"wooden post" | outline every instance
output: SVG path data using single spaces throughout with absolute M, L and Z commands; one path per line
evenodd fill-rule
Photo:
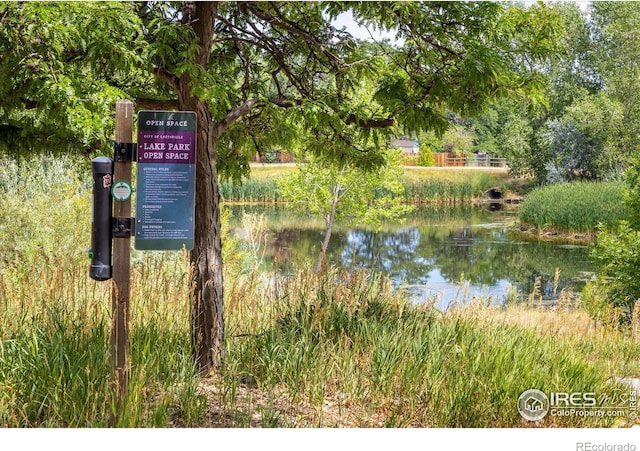
M 130 289 L 130 237 L 113 237 L 113 244 L 112 336 L 112 360 L 114 375 L 114 391 L 118 412 L 126 397 L 129 373 L 129 311 Z M 115 134 L 116 148 L 119 143 L 132 143 L 133 115 L 133 103 L 128 100 L 120 100 L 116 103 Z M 118 161 L 117 155 L 114 162 L 114 182 L 124 180 L 131 184 L 132 161 Z M 114 201 L 113 218 L 131 218 L 131 200 L 123 201 Z

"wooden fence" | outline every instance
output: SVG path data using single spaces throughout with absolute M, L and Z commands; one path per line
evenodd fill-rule
M 507 163 L 505 158 L 494 158 L 486 156 L 484 157 L 480 156 L 468 157 L 449 157 L 447 153 L 435 153 L 433 154 L 435 162 L 434 166 L 449 167 L 505 167 Z

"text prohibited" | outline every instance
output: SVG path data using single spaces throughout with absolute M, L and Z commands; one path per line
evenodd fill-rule
M 195 199 L 196 114 L 192 112 L 140 111 L 138 115 L 138 139 L 137 192 L 135 248 L 141 250 L 179 250 L 184 246 L 188 250 L 193 249 Z

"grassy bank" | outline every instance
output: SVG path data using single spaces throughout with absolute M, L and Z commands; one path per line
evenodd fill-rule
M 217 376 L 204 379 L 194 373 L 189 350 L 188 261 L 186 253 L 132 252 L 131 350 L 129 396 L 116 426 L 137 427 L 208 426 L 245 427 L 365 426 L 376 427 L 573 427 L 626 425 L 625 421 L 611 418 L 547 417 L 539 423 L 526 423 L 515 410 L 518 397 L 525 389 L 538 388 L 546 391 L 593 392 L 614 396 L 626 390 L 610 380 L 612 376 L 638 376 L 640 353 L 637 338 L 625 330 L 559 334 L 551 327 L 542 331 L 502 316 L 504 311 L 473 304 L 469 308 L 444 314 L 427 305 L 408 305 L 402 293 L 369 273 L 329 270 L 319 276 L 303 269 L 285 280 L 240 270 L 238 249 L 232 240 L 225 240 L 227 349 L 225 366 Z M 89 242 L 91 200 L 89 187 L 81 182 L 85 176 L 61 163 L 31 162 L 28 169 L 3 164 L 0 177 L 0 427 L 103 427 L 112 425 L 109 348 L 111 282 L 93 282 L 88 276 L 88 261 L 84 251 Z
M 528 328 L 509 325 L 497 318 L 498 311 L 483 306 L 441 314 L 426 306 L 409 305 L 382 285 L 368 278 L 366 273 L 328 273 L 321 281 L 311 274 L 301 274 L 279 288 L 288 296 L 285 303 L 266 298 L 262 308 L 254 301 L 246 303 L 244 315 L 255 316 L 253 329 L 234 324 L 238 337 L 230 343 L 232 373 L 244 375 L 244 381 L 255 387 L 285 398 L 294 406 L 300 404 L 310 406 L 312 413 L 302 424 L 327 425 L 333 421 L 323 407 L 328 399 L 347 415 L 352 414 L 360 427 L 524 427 L 533 425 L 522 420 L 517 413 L 514 400 L 527 388 L 535 387 L 548 391 L 589 391 L 615 393 L 623 388 L 611 385 L 608 376 L 637 371 L 638 350 L 621 335 L 601 341 L 587 339 L 576 351 L 576 336 L 559 339 L 550 334 L 540 334 Z M 613 424 L 613 419 L 550 418 L 540 424 L 547 426 L 604 426 Z M 626 367 L 604 358 L 595 350 L 601 346 L 612 346 L 621 362 L 635 362 Z M 285 416 L 280 424 L 300 426 Z M 246 335 L 258 338 L 246 340 Z
M 549 391 L 594 392 L 614 397 L 625 392 L 624 388 L 610 383 L 610 376 L 637 375 L 638 346 L 622 332 L 608 333 L 603 338 L 558 336 L 501 321 L 490 308 L 440 314 L 429 307 L 408 305 L 382 282 L 374 280 L 366 273 L 331 271 L 320 277 L 305 271 L 276 286 L 259 276 L 230 279 L 226 308 L 228 324 L 226 365 L 218 377 L 201 380 L 194 374 L 189 357 L 188 312 L 184 288 L 173 278 L 186 269 L 175 259 L 144 258 L 134 274 L 130 396 L 117 425 L 132 427 L 207 426 L 246 427 L 336 427 L 573 427 L 625 425 L 624 419 L 549 417 L 539 423 L 525 423 L 516 412 L 515 401 L 524 390 L 534 387 Z M 81 275 L 74 280 L 63 274 L 57 283 L 49 284 L 49 298 L 36 290 L 34 300 L 7 299 L 3 312 L 0 387 L 0 425 L 4 427 L 101 427 L 110 425 L 112 409 L 109 380 L 107 287 L 95 287 L 93 298 L 82 292 Z M 73 291 L 81 304 L 68 303 Z
M 519 210 L 520 221 L 524 224 L 532 226 L 542 233 L 559 231 L 573 233 L 595 233 L 598 223 L 611 227 L 625 216 L 622 191 L 624 186 L 622 182 L 575 182 L 545 186 L 530 192 L 525 198 Z
M 487 172 L 480 170 L 439 169 L 419 168 L 405 168 L 405 173 L 402 181 L 404 186 L 404 198 L 407 203 L 418 204 L 450 204 L 469 203 L 478 198 L 487 190 L 494 187 L 509 188 L 506 172 Z M 224 200 L 231 202 L 278 202 L 283 201 L 278 191 L 277 178 L 284 177 L 296 168 L 292 165 L 265 166 L 256 165 L 252 167 L 251 178 L 240 184 L 235 184 L 228 182 L 221 183 L 221 194 Z

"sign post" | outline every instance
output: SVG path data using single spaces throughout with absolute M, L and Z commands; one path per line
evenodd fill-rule
M 194 245 L 195 177 L 196 139 L 196 128 L 197 120 L 195 112 L 150 111 L 140 111 L 138 115 L 138 138 L 137 193 L 135 248 L 139 250 L 179 250 L 184 247 L 189 251 Z
M 116 398 L 119 412 L 127 393 L 128 377 L 130 280 L 130 235 L 126 233 L 113 233 L 113 260 L 112 321 L 112 360 L 114 371 Z M 116 195 L 116 185 L 130 185 L 132 170 L 132 154 L 126 150 L 132 148 L 133 104 L 130 100 L 119 100 L 116 105 L 114 168 L 112 192 L 115 201 L 113 205 L 113 219 L 129 218 L 131 214 L 131 206 L 130 195 L 124 197 Z
M 142 250 L 191 250 L 194 245 L 196 131 L 196 112 L 153 111 L 140 111 L 138 118 L 138 145 L 132 143 L 133 127 L 133 102 L 120 99 L 116 104 L 114 160 L 102 157 L 93 160 L 94 194 L 90 277 L 95 280 L 104 281 L 112 278 L 112 320 L 111 351 L 113 371 L 113 394 L 116 404 L 115 423 L 126 399 L 129 373 L 130 266 L 130 238 L 136 233 L 135 248 Z M 137 160 L 137 218 L 131 218 L 132 174 L 132 162 Z

